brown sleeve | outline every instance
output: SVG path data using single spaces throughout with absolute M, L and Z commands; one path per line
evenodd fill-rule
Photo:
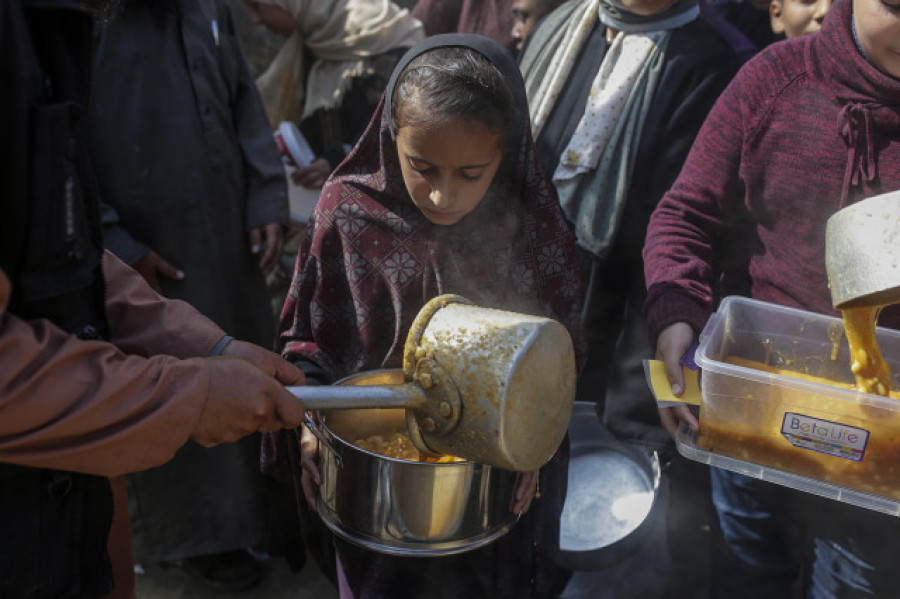
M 209 383 L 209 372 L 203 359 L 180 360 L 169 356 L 143 357 L 125 354 L 112 343 L 80 340 L 44 320 L 25 321 L 6 312 L 10 294 L 10 281 L 0 269 L 0 462 L 68 470 L 106 476 L 113 476 L 160 465 L 170 459 L 178 448 L 188 440 L 205 404 Z M 130 341 L 141 338 L 137 329 L 124 328 L 129 333 L 121 337 Z M 119 307 L 119 317 L 141 313 Z
M 103 268 L 106 285 L 106 305 L 112 343 L 127 353 L 148 356 L 164 354 L 182 358 L 207 356 L 219 340 L 226 335 L 224 331 L 186 302 L 166 299 L 158 295 L 139 274 L 107 250 L 104 254 Z

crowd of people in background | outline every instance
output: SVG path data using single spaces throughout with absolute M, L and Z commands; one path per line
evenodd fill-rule
M 546 466 L 520 477 L 510 507 L 523 516 L 507 535 L 479 549 L 444 558 L 397 557 L 362 548 L 332 534 L 315 513 L 319 447 L 302 422 L 304 407 L 284 385 L 329 385 L 357 372 L 401 366 L 404 333 L 429 298 L 452 292 L 485 306 L 551 317 L 568 327 L 580 358 L 576 398 L 595 405 L 598 419 L 618 440 L 658 452 L 669 494 L 665 536 L 670 557 L 665 599 L 693 598 L 701 587 L 713 598 L 900 597 L 900 578 L 890 563 L 896 519 L 687 460 L 674 449 L 677 426 L 698 428 L 697 413 L 686 405 L 659 409 L 645 381 L 644 360 L 663 359 L 676 397 L 685 391 L 680 362 L 723 296 L 737 294 L 831 315 L 824 261 L 825 220 L 844 205 L 900 187 L 900 3 L 893 0 L 417 0 L 124 0 L 0 0 L 0 376 L 0 597 L 133 598 L 135 563 L 152 562 L 183 568 L 212 588 L 238 592 L 260 583 L 259 553 L 286 559 L 292 570 L 320 567 L 342 599 L 417 597 L 556 598 L 572 575 L 555 562 L 567 482 L 568 439 Z M 265 69 L 252 73 L 237 17 L 270 32 L 280 48 Z M 286 164 L 272 134 L 283 122 L 295 125 L 315 155 L 307 164 Z M 291 222 L 289 192 L 299 185 L 320 195 L 309 222 Z M 286 260 L 290 286 L 274 291 L 265 279 Z M 886 308 L 879 324 L 900 328 L 900 311 Z

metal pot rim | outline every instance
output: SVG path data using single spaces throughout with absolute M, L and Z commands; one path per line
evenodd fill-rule
M 327 414 L 328 410 L 319 410 L 315 412 L 316 416 L 315 422 L 310 427 L 314 434 L 320 429 L 327 432 L 330 437 L 339 441 L 347 448 L 377 459 L 413 466 L 438 467 L 450 467 L 475 464 L 476 462 L 469 460 L 442 463 L 434 462 L 425 462 L 408 460 L 381 455 L 361 448 L 339 434 L 329 427 L 326 420 L 323 416 Z M 396 375 L 401 382 L 404 378 L 403 369 L 395 368 L 393 369 L 379 369 L 357 373 L 343 378 L 333 384 L 338 385 L 352 384 L 356 380 Z M 324 441 L 318 434 L 320 441 Z M 395 408 L 399 411 L 403 408 Z M 309 418 L 307 422 L 309 427 Z
M 414 467 L 448 467 L 472 465 L 477 463 L 469 460 L 450 462 L 426 462 L 409 460 L 387 456 L 363 449 L 349 441 L 337 433 L 328 426 L 326 421 L 323 417 L 328 411 L 316 411 L 316 422 L 311 429 L 315 434 L 317 429 L 327 434 L 330 438 L 339 442 L 345 450 L 352 450 L 380 460 L 398 463 Z M 324 440 L 318 435 L 317 435 L 320 441 Z M 484 464 L 487 468 L 491 466 Z M 500 469 L 496 467 L 491 468 Z

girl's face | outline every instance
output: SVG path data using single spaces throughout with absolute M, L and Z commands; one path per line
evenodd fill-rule
M 900 0 L 853 0 L 853 7 L 856 29 L 859 42 L 866 54 L 878 69 L 892 77 L 900 79 Z
M 437 225 L 453 225 L 475 209 L 485 196 L 500 166 L 503 156 L 501 134 L 476 121 L 456 118 L 446 120 L 436 125 L 402 125 L 396 135 L 396 143 L 404 182 L 412 200 L 428 220 Z
M 254 25 L 262 25 L 274 33 L 286 37 L 292 35 L 296 28 L 296 22 L 292 15 L 284 9 L 273 4 L 251 0 L 243 0 L 248 8 L 251 21 Z

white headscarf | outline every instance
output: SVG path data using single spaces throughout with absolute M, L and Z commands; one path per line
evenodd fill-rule
M 399 47 L 410 47 L 425 37 L 423 26 L 418 20 L 389 0 L 261 0 L 261 3 L 278 6 L 292 15 L 298 26 L 268 68 L 256 81 L 272 125 L 285 120 L 297 122 L 318 109 L 337 106 L 350 85 L 352 78 L 369 72 L 370 58 Z M 316 56 L 309 70 L 303 60 L 304 45 Z

